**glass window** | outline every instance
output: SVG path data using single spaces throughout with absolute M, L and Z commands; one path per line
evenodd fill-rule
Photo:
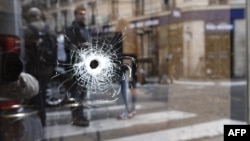
M 148 0 L 104 0 L 100 1 L 88 0 L 54 0 L 50 1 L 12 0 L 0 0 L 0 67 L 0 140 L 23 140 L 27 141 L 40 140 L 76 140 L 143 141 L 162 140 L 175 141 L 179 140 L 188 141 L 204 141 L 211 140 L 222 141 L 226 132 L 225 125 L 244 125 L 249 123 L 249 96 L 248 87 L 249 65 L 248 12 L 249 1 L 243 0 L 163 0 L 158 1 Z

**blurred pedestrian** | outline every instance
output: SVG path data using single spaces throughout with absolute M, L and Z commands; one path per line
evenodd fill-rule
M 135 61 L 138 49 L 138 45 L 136 35 L 133 29 L 131 29 L 128 21 L 123 18 L 120 18 L 117 22 L 115 27 L 115 31 L 118 32 L 122 33 L 123 51 L 123 56 L 126 57 L 122 60 L 124 65 L 122 68 L 124 76 L 120 82 L 121 86 L 121 93 L 125 107 L 125 111 L 121 113 L 121 114 L 116 117 L 119 119 L 123 119 L 132 118 L 136 113 L 136 91 L 137 73 L 136 68 L 137 70 L 137 66 Z
M 37 80 L 31 75 L 27 73 L 23 72 L 23 65 L 20 59 L 18 54 L 11 52 L 0 53 L 1 67 L 0 66 L 1 71 L 0 94 L 0 111 L 1 115 L 0 120 L 0 140 L 19 140 L 21 139 L 27 141 L 33 141 L 44 137 L 44 133 L 42 128 L 42 124 L 38 117 L 35 113 L 34 110 L 28 107 L 24 107 L 22 106 L 26 101 L 33 97 L 37 95 L 39 90 L 39 85 Z M 3 116 L 8 115 L 15 115 L 14 111 L 21 116 L 17 118 L 7 118 Z M 26 113 L 23 116 L 22 113 Z M 16 105 L 20 105 L 17 107 Z
M 73 64 L 77 62 L 77 58 L 75 56 L 76 51 L 80 50 L 80 48 L 88 47 L 89 46 L 83 44 L 91 41 L 90 34 L 87 29 L 85 23 L 86 10 L 84 6 L 77 6 L 74 11 L 74 16 L 75 18 L 71 25 L 65 29 L 65 43 L 66 61 L 66 65 L 69 64 Z M 89 126 L 89 121 L 84 113 L 84 107 L 82 103 L 85 99 L 87 94 L 87 88 L 80 86 L 76 83 L 77 79 L 74 77 L 73 72 L 69 72 L 68 78 L 72 80 L 68 82 L 67 87 L 72 97 L 79 103 L 81 103 L 77 106 L 71 108 L 72 114 L 72 123 L 73 125 L 82 126 Z M 70 70 L 72 66 L 70 65 L 71 66 L 66 66 L 65 71 Z
M 125 65 L 123 65 L 122 68 L 123 76 L 120 81 L 121 87 L 121 93 L 122 99 L 124 103 L 125 107 L 125 111 L 118 115 L 117 118 L 118 119 L 124 120 L 127 119 L 134 117 L 136 114 L 136 84 L 135 77 L 133 77 L 133 73 L 131 68 L 129 66 Z M 130 76 L 131 74 L 132 76 L 132 77 Z
M 46 117 L 45 104 L 46 90 L 47 84 L 52 75 L 53 75 L 56 64 L 57 58 L 57 54 L 56 37 L 54 33 L 50 29 L 49 24 L 46 23 L 43 18 L 44 15 L 40 9 L 36 7 L 33 7 L 28 10 L 28 20 L 27 24 L 24 29 L 25 41 L 25 54 L 26 68 L 25 66 L 26 71 L 36 77 L 39 82 L 39 94 L 33 98 L 31 99 L 30 104 L 35 106 L 39 112 L 39 113 L 43 126 L 46 126 Z
M 136 67 L 135 61 L 133 64 L 132 62 L 131 75 L 131 76 L 129 80 L 129 87 L 131 98 L 131 109 L 130 111 L 133 117 L 134 116 L 136 115 L 136 107 L 137 97 L 136 92 L 137 94 L 137 88 L 136 84 L 137 80 Z
M 173 55 L 168 55 L 166 59 L 167 69 L 167 76 L 170 82 L 168 83 L 173 84 L 174 82 L 174 78 L 175 80 L 174 76 L 176 69 L 176 65 L 174 61 L 172 60 L 174 60 Z
M 2 97 L 12 99 L 17 99 L 21 100 L 25 99 L 29 99 L 38 94 L 39 88 L 38 82 L 36 78 L 35 78 L 31 75 L 27 73 L 23 72 L 23 65 L 19 57 L 16 53 L 2 53 L 1 52 L 0 57 L 2 61 L 2 80 L 0 83 L 0 97 Z

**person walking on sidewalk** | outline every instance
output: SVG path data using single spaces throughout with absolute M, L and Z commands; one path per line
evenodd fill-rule
M 76 50 L 73 50 L 74 47 L 78 48 L 83 47 L 87 47 L 87 44 L 86 46 L 82 46 L 82 44 L 86 43 L 91 41 L 89 32 L 86 28 L 85 23 L 86 10 L 83 6 L 79 6 L 75 8 L 74 13 L 75 19 L 72 23 L 70 27 L 66 28 L 65 33 L 66 37 L 65 42 L 66 64 L 73 64 L 77 62 L 77 59 L 75 58 L 75 54 L 74 54 Z M 77 102 L 82 103 L 82 101 L 86 99 L 85 98 L 87 94 L 87 88 L 80 86 L 79 85 L 75 83 L 77 81 L 71 71 L 70 73 L 67 77 L 71 80 L 68 85 L 69 91 L 71 95 Z M 71 108 L 72 116 L 72 123 L 73 125 L 82 126 L 89 126 L 89 121 L 84 113 L 84 106 L 80 103 L 79 106 L 73 107 Z M 71 69 L 73 68 L 67 67 L 65 68 L 66 72 Z M 73 47 L 72 46 L 73 44 L 75 46 Z
M 127 65 L 123 65 L 122 68 L 123 76 L 120 81 L 121 89 L 121 93 L 122 99 L 124 103 L 125 107 L 125 111 L 121 113 L 121 114 L 117 116 L 117 119 L 119 119 L 123 120 L 131 118 L 135 116 L 136 114 L 136 95 L 135 91 L 136 87 L 136 83 L 134 77 L 129 77 L 129 74 L 127 73 L 132 73 Z
M 124 59 L 123 60 L 123 65 L 124 63 L 123 70 L 124 77 L 125 78 L 121 79 L 120 85 L 121 83 L 121 93 L 125 107 L 125 112 L 124 112 L 117 116 L 118 119 L 125 119 L 133 117 L 136 113 L 136 89 L 137 75 L 136 71 L 137 67 L 136 62 L 136 57 L 138 53 L 138 42 L 136 36 L 136 32 L 129 26 L 129 22 L 123 18 L 120 19 L 119 18 L 115 26 L 115 31 L 118 32 L 122 33 L 123 49 L 123 55 L 128 57 Z M 130 74 L 127 73 L 132 73 L 130 78 L 129 76 Z M 127 64 L 128 66 L 124 65 Z M 130 72 L 130 68 L 131 70 L 131 72 Z
M 41 119 L 43 126 L 46 126 L 46 109 L 45 104 L 46 90 L 47 84 L 49 81 L 54 72 L 54 69 L 56 64 L 57 56 L 56 37 L 54 33 L 50 28 L 49 24 L 44 21 L 43 16 L 44 16 L 42 12 L 39 8 L 35 7 L 33 7 L 28 10 L 27 24 L 24 28 L 25 42 L 25 71 L 30 74 L 32 75 L 38 80 L 39 84 L 39 94 L 35 96 L 30 100 L 30 104 L 36 107 L 39 112 L 39 115 Z
M 169 78 L 170 84 L 173 84 L 174 82 L 174 78 L 175 80 L 174 75 L 175 71 L 176 67 L 175 69 L 175 64 L 173 60 L 173 58 L 174 60 L 173 55 L 168 55 L 166 59 L 167 69 L 167 77 Z

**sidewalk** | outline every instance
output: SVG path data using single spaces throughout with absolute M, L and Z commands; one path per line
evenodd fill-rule
M 218 136 L 207 138 L 195 140 L 191 140 L 194 141 L 224 141 L 224 137 L 225 136 L 221 135 L 219 136 Z
M 167 140 L 172 141 L 197 140 L 202 141 L 203 139 L 201 138 L 204 138 L 204 140 L 209 140 L 213 139 L 213 137 L 216 139 L 220 138 L 223 133 L 223 125 L 228 124 L 242 124 L 241 122 L 225 119 L 220 119 L 222 120 L 213 121 L 205 123 L 195 124 L 191 126 L 187 126 L 176 128 L 154 132 L 127 137 L 109 140 L 107 141 L 154 141 Z
M 199 81 L 195 80 L 197 81 L 193 80 L 175 80 L 174 83 L 177 84 L 182 84 L 197 85 L 205 85 L 210 86 L 208 85 L 212 86 L 211 85 L 228 86 L 230 86 L 234 85 L 232 86 L 242 85 L 246 85 L 246 81 L 242 80 L 238 80 L 230 81 L 222 80 L 210 81 L 212 80 L 208 81 Z
M 230 99 L 228 97 L 228 87 L 224 87 L 218 86 L 218 84 L 223 85 L 228 82 L 223 81 L 209 82 L 187 81 L 179 80 L 172 84 L 147 84 L 138 86 L 139 92 L 138 90 L 137 114 L 134 118 L 124 121 L 120 121 L 115 118 L 118 113 L 122 111 L 124 107 L 122 105 L 112 104 L 96 108 L 91 111 L 93 115 L 90 123 L 90 127 L 85 128 L 81 127 L 77 127 L 70 124 L 70 118 L 69 111 L 56 112 L 48 113 L 52 122 L 54 117 L 58 117 L 53 120 L 57 121 L 66 116 L 69 120 L 53 125 L 51 121 L 50 126 L 45 128 L 47 141 L 56 141 L 61 138 L 65 141 L 77 140 L 96 141 L 104 140 L 117 141 L 127 140 L 131 141 L 135 140 L 154 141 L 150 136 L 155 138 L 155 141 L 158 141 L 159 137 L 168 138 L 168 141 L 175 141 L 179 140 L 186 141 L 223 141 L 223 125 L 225 124 L 234 123 L 241 124 L 241 122 L 230 119 L 228 107 L 230 103 Z M 198 85 L 204 85 L 204 87 L 192 87 Z M 243 85 L 244 81 L 238 84 Z
M 174 84 L 192 85 L 205 85 L 209 86 L 216 85 L 224 86 L 237 85 L 235 86 L 240 85 L 246 85 L 246 80 L 244 79 L 235 79 L 229 80 L 231 79 L 227 80 L 198 80 L 192 79 L 194 80 L 190 79 L 177 79 L 179 80 L 174 80 Z M 148 83 L 146 83 L 146 85 L 149 84 L 160 84 L 158 83 L 158 79 L 157 77 L 153 77 L 151 78 L 147 78 Z M 168 85 L 167 83 L 166 85 Z

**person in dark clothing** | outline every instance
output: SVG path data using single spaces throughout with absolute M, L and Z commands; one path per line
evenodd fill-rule
M 0 60 L 2 60 L 2 67 L 0 67 L 2 72 L 2 78 L 0 82 L 0 97 L 8 98 L 13 99 L 29 99 L 38 94 L 39 84 L 38 86 L 38 81 L 31 75 L 27 73 L 23 72 L 23 64 L 20 59 L 18 54 L 11 52 L 5 52 L 0 54 Z
M 65 38 L 66 36 L 65 43 L 66 63 L 67 64 L 72 64 L 77 63 L 78 60 L 76 59 L 75 54 L 80 49 L 88 46 L 83 44 L 90 42 L 90 35 L 85 25 L 85 21 L 86 9 L 82 6 L 80 6 L 75 8 L 74 13 L 75 19 L 69 27 L 65 29 Z M 82 101 L 86 99 L 85 98 L 87 93 L 87 89 L 82 86 L 80 86 L 76 83 L 75 82 L 77 81 L 72 72 L 69 71 L 67 78 L 68 77 L 70 80 L 67 85 L 68 90 L 71 95 L 77 102 L 82 103 Z M 72 114 L 72 123 L 73 125 L 84 126 L 89 126 L 89 122 L 85 115 L 84 114 L 84 106 L 81 104 L 77 105 L 79 106 L 73 107 L 71 108 Z M 72 65 L 68 65 L 65 69 L 67 73 L 68 71 L 68 70 L 72 69 Z
M 28 17 L 27 21 L 28 21 L 27 25 L 24 27 L 25 43 L 25 71 L 30 74 L 34 76 L 39 82 L 39 94 L 35 96 L 31 99 L 29 104 L 35 106 L 39 112 L 39 115 L 41 119 L 43 126 L 46 126 L 46 113 L 45 108 L 46 87 L 49 80 L 53 74 L 55 66 L 55 63 L 47 60 L 48 59 L 42 51 L 42 47 L 38 45 L 41 41 L 39 37 L 40 33 L 44 33 L 45 29 L 49 33 L 55 37 L 53 32 L 49 29 L 49 25 L 43 21 L 42 16 L 43 16 L 42 12 L 39 8 L 35 7 L 33 7 L 28 10 Z M 48 47 L 52 47 L 45 51 L 46 53 L 51 52 L 52 56 L 56 56 L 56 54 L 53 50 L 57 49 L 56 48 L 55 46 L 45 46 Z M 46 42 L 48 41 L 43 41 Z
M 26 101 L 38 94 L 39 88 L 38 82 L 36 78 L 31 75 L 27 73 L 23 72 L 23 63 L 18 53 L 10 52 L 1 52 L 0 55 L 0 97 L 0 111 L 1 115 L 0 126 L 0 140 L 3 141 L 23 140 L 28 141 L 32 141 L 40 139 L 44 137 L 44 133 L 42 128 L 42 124 L 38 116 L 36 115 L 22 117 L 10 118 L 4 118 L 4 115 L 14 115 L 29 114 L 35 112 L 32 108 L 24 106 Z M 16 114 L 14 114 L 14 106 L 15 108 Z M 21 105 L 19 106 L 16 105 Z

